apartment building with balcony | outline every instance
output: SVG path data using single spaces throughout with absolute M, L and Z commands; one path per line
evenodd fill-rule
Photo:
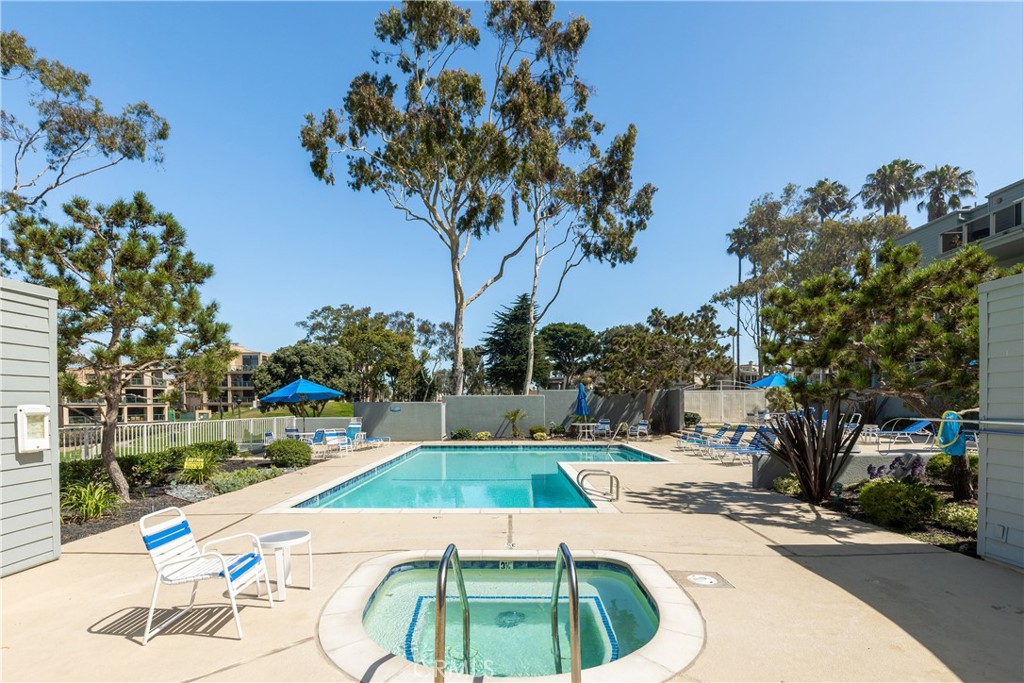
M 169 407 L 164 401 L 164 393 L 172 386 L 167 374 L 161 370 L 131 375 L 121 398 L 119 421 L 123 423 L 140 422 L 157 422 L 167 420 Z M 96 398 L 79 401 L 67 401 L 61 395 L 60 412 L 60 425 L 95 424 L 99 422 L 100 405 L 103 399 Z M 80 382 L 87 382 L 91 379 L 89 371 L 79 370 L 78 377 Z
M 998 265 L 1005 267 L 1024 262 L 1024 223 L 1022 219 L 1022 206 L 1024 202 L 1024 178 L 987 195 L 985 202 L 972 207 L 958 209 L 925 224 L 895 239 L 895 243 L 902 246 L 917 242 L 922 253 L 922 265 L 926 265 L 935 259 L 947 257 L 966 244 L 976 244 L 995 257 Z
M 203 396 L 201 408 L 212 413 L 227 413 L 238 408 L 245 410 L 255 407 L 257 398 L 253 382 L 253 373 L 271 355 L 260 351 L 255 351 L 238 344 L 232 344 L 231 349 L 237 352 L 220 386 L 220 392 L 217 397 Z

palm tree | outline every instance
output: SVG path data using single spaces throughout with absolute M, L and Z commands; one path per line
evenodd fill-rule
M 839 182 L 824 178 L 805 191 L 806 196 L 803 201 L 803 206 L 816 212 L 822 221 L 837 214 L 853 208 L 849 195 L 849 189 Z
M 862 191 L 865 208 L 882 207 L 884 216 L 895 212 L 899 216 L 901 205 L 911 199 L 923 195 L 919 173 L 924 167 L 907 159 L 896 159 L 867 176 Z
M 928 222 L 940 217 L 951 211 L 962 207 L 962 198 L 975 196 L 976 184 L 973 171 L 969 170 L 962 170 L 957 166 L 943 165 L 926 172 L 922 176 L 923 191 L 928 200 L 920 202 L 917 206 L 919 211 L 927 208 Z

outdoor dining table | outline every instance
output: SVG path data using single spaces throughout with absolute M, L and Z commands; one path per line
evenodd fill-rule
M 581 423 L 583 422 L 574 424 L 577 430 L 577 438 L 580 440 L 595 440 L 595 431 L 598 426 L 598 423 Z

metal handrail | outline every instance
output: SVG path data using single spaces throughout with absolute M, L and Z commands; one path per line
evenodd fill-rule
M 571 670 L 571 683 L 581 683 L 581 659 L 578 582 L 575 562 L 565 542 L 559 544 L 555 562 L 555 575 L 552 593 L 551 616 L 551 624 L 556 673 L 561 674 L 562 670 L 560 642 L 558 636 L 558 604 L 563 568 L 567 574 L 567 579 L 569 596 L 569 631 Z
M 600 475 L 607 476 L 609 480 L 608 493 L 604 494 L 608 499 L 613 501 L 619 498 L 620 483 L 618 477 L 607 470 L 601 469 L 584 469 L 577 472 L 576 483 L 583 490 L 585 481 L 589 476 Z
M 456 546 L 453 542 L 444 551 L 438 569 L 435 596 L 436 609 L 435 618 L 434 683 L 443 683 L 445 671 L 445 637 L 447 576 L 449 563 L 454 568 L 463 610 L 463 646 L 464 668 L 466 674 L 470 674 L 470 613 L 463 575 Z

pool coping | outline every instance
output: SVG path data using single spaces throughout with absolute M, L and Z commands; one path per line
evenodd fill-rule
M 622 564 L 630 569 L 656 605 L 659 616 L 658 628 L 651 640 L 636 651 L 613 662 L 585 670 L 585 678 L 592 683 L 615 683 L 626 680 L 663 681 L 673 677 L 691 665 L 703 650 L 706 631 L 703 615 L 684 589 L 656 562 L 640 555 L 608 550 L 583 550 L 573 554 L 577 561 L 601 560 Z M 345 673 L 357 680 L 366 680 L 371 673 L 373 680 L 432 681 L 434 672 L 432 668 L 411 662 L 384 649 L 367 635 L 362 620 L 367 603 L 393 567 L 406 562 L 426 560 L 439 561 L 442 553 L 438 551 L 404 551 L 377 556 L 358 565 L 323 607 L 317 627 L 317 644 L 326 657 Z M 462 560 L 555 560 L 555 551 L 505 550 L 466 550 L 459 553 Z M 505 677 L 472 676 L 455 672 L 445 672 L 445 680 L 465 682 L 508 681 Z M 532 682 L 563 682 L 571 680 L 567 674 L 518 678 Z
M 561 469 L 566 470 L 571 482 L 594 507 L 508 508 L 501 507 L 475 508 L 303 508 L 295 506 L 313 497 L 393 461 L 422 446 L 437 447 L 468 448 L 512 446 L 522 446 L 528 444 L 483 444 L 475 442 L 456 443 L 440 442 L 436 443 L 413 443 L 369 464 L 323 483 L 266 508 L 259 510 L 257 514 L 470 514 L 488 513 L 509 514 L 553 514 L 568 513 L 597 514 L 621 513 L 610 501 L 595 496 L 594 489 L 586 489 L 576 484 L 577 466 L 598 464 L 587 461 L 568 461 L 557 463 Z M 613 445 L 634 450 L 654 460 L 642 463 L 625 461 L 599 464 L 618 466 L 627 465 L 653 465 L 677 462 L 673 459 L 647 451 L 628 443 L 617 443 Z M 529 447 L 546 448 L 568 448 L 573 447 L 598 448 L 606 445 L 588 443 L 582 444 L 543 444 L 529 443 Z

